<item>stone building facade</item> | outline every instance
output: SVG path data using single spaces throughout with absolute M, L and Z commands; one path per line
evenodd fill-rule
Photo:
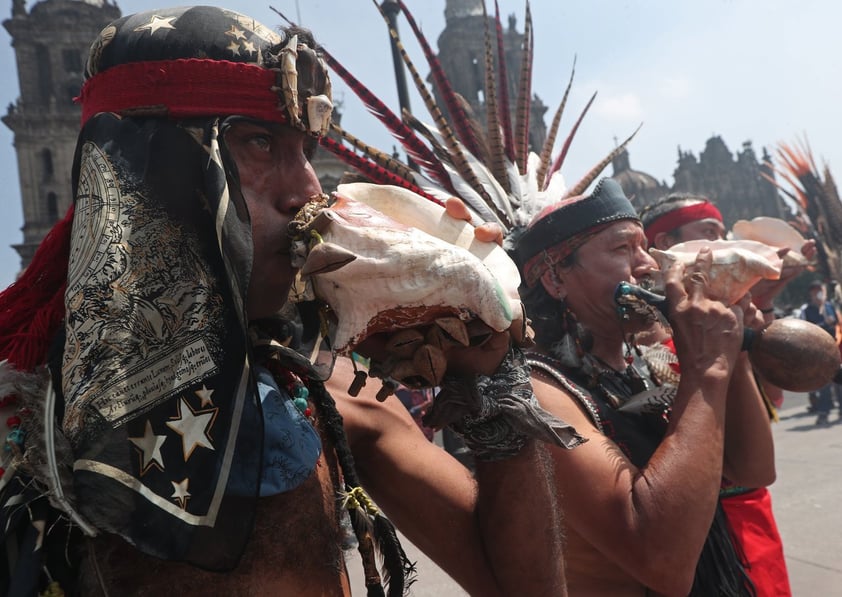
M 751 219 L 760 215 L 786 219 L 790 212 L 772 183 L 761 175 L 773 176 L 773 172 L 766 163 L 769 157 L 765 149 L 759 162 L 750 141 L 743 143 L 741 150 L 733 154 L 720 136 L 714 136 L 707 140 L 704 150 L 697 157 L 691 152 L 678 149 L 677 166 L 673 174 L 674 184 L 670 186 L 645 173 L 631 169 L 628 151 L 624 151 L 613 160 L 613 178 L 617 180 L 638 209 L 670 193 L 685 192 L 706 196 L 716 203 L 723 215 L 725 226 L 730 229 L 734 222 L 741 219 Z
M 79 94 L 90 43 L 107 23 L 121 15 L 115 4 L 93 0 L 47 0 L 37 3 L 28 12 L 23 0 L 13 0 L 11 17 L 2 23 L 11 36 L 16 57 L 20 95 L 16 101 L 9 105 L 2 121 L 14 134 L 14 145 L 16 150 L 24 221 L 22 242 L 13 246 L 20 256 L 22 269 L 28 265 L 39 243 L 58 219 L 64 215 L 71 203 L 71 170 L 82 109 L 72 101 Z

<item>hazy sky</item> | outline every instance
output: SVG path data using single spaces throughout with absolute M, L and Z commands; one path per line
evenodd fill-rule
M 773 149 L 776 143 L 807 136 L 817 159 L 828 163 L 842 177 L 842 154 L 839 137 L 838 111 L 840 107 L 839 28 L 842 10 L 837 2 L 812 0 L 703 0 L 677 2 L 673 0 L 533 0 L 531 4 L 535 29 L 535 56 L 533 89 L 553 111 L 560 100 L 575 56 L 578 70 L 562 131 L 567 129 L 592 92 L 598 91 L 597 101 L 582 126 L 562 172 L 572 182 L 613 147 L 615 138 L 625 138 L 642 121 L 644 126 L 630 147 L 631 165 L 671 184 L 678 148 L 698 155 L 709 136 L 720 135 L 733 153 L 750 139 L 759 158 L 763 147 Z M 269 3 L 205 0 L 248 14 L 273 27 L 280 22 L 270 5 L 310 28 L 332 53 L 393 108 L 398 107 L 387 31 L 370 0 L 273 0 Z M 0 124 L 0 168 L 4 188 L 0 226 L 0 288 L 12 282 L 20 261 L 10 245 L 22 241 L 22 217 L 17 169 L 11 131 Z M 334 97 L 344 102 L 343 125 L 353 134 L 388 149 L 394 144 L 352 95 L 337 86 Z M 444 0 L 405 0 L 434 46 L 444 23 Z M 0 107 L 18 98 L 17 73 L 9 36 L 3 28 L 0 58 Z M 515 13 L 521 31 L 525 4 L 520 0 L 499 0 L 503 18 Z M 412 54 L 425 76 L 428 70 L 404 20 L 398 26 Z M 135 0 L 117 2 L 124 14 L 154 8 L 163 4 Z M 419 99 L 413 98 L 413 111 L 429 120 Z M 9 1 L 3 19 L 12 15 Z

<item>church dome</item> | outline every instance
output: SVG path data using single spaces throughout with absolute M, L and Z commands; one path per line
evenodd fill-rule
M 666 186 L 650 174 L 632 169 L 630 165 L 629 153 L 625 149 L 612 160 L 613 173 L 611 177 L 618 182 L 635 207 L 639 208 L 656 200 L 661 196 L 667 194 L 668 190 Z

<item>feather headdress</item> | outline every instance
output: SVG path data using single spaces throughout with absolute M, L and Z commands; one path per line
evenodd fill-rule
M 818 266 L 824 279 L 842 280 L 842 204 L 835 182 L 827 165 L 821 170 L 817 167 L 808 142 L 805 140 L 792 143 L 779 142 L 774 159 L 768 165 L 777 176 L 762 175 L 790 199 L 795 209 L 796 222 L 793 224 L 806 236 L 816 240 Z
M 405 3 L 400 0 L 396 3 L 421 47 L 431 72 L 432 90 L 428 88 L 384 10 L 383 3 L 373 0 L 433 122 L 428 125 L 415 115 L 405 112 L 399 117 L 358 80 L 333 56 L 323 48 L 325 60 L 401 144 L 409 159 L 418 168 L 413 170 L 390 156 L 372 149 L 334 123 L 333 131 L 341 140 L 324 136 L 323 146 L 376 184 L 397 184 L 435 201 L 455 196 L 463 200 L 473 213 L 474 223 L 495 222 L 508 234 L 524 226 L 546 206 L 567 197 L 582 194 L 614 157 L 625 148 L 637 131 L 597 163 L 572 186 L 564 185 L 561 169 L 579 125 L 593 102 L 592 96 L 564 140 L 560 152 L 553 158 L 553 151 L 572 83 L 575 66 L 542 147 L 534 152 L 529 143 L 529 118 L 532 108 L 533 27 L 530 6 L 527 0 L 519 71 L 514 78 L 518 83 L 517 97 L 509 98 L 505 37 L 496 0 L 494 16 L 488 17 L 483 3 L 485 30 L 484 66 L 485 88 L 483 93 L 485 113 L 482 122 L 463 97 L 456 92 L 443 67 Z

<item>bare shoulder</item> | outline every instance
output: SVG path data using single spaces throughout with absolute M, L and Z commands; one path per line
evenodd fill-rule
M 595 433 L 601 435 L 587 411 L 580 401 L 548 374 L 534 367 L 531 380 L 535 394 L 542 407 L 576 428 L 579 433 L 586 436 Z
M 625 487 L 637 471 L 617 444 L 599 430 L 586 409 L 580 401 L 551 378 L 540 373 L 533 373 L 532 383 L 537 398 L 544 408 L 572 426 L 588 441 L 571 450 L 552 448 L 551 453 L 558 479 L 577 479 L 577 482 L 564 486 L 565 506 L 571 506 L 570 501 L 577 501 L 586 506 L 595 500 L 612 500 L 613 489 Z M 598 487 L 600 492 L 593 491 Z

